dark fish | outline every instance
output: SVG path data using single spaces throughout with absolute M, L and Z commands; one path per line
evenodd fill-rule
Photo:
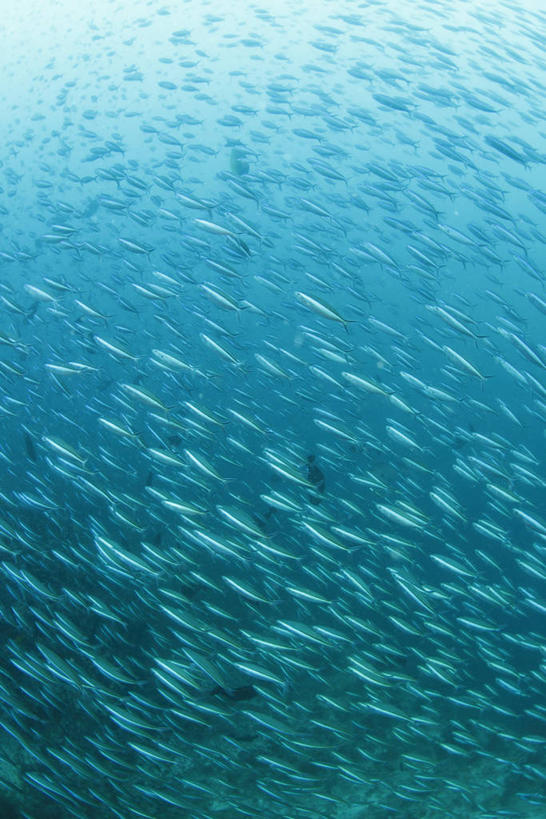
M 36 462 L 37 460 L 37 455 L 35 446 L 31 436 L 25 429 L 23 435 L 27 454 L 31 461 Z
M 307 475 L 308 481 L 312 484 L 314 488 L 309 494 L 309 499 L 312 504 L 317 505 L 319 504 L 321 500 L 320 496 L 324 494 L 325 490 L 325 478 L 324 474 L 316 462 L 316 456 L 312 454 L 307 456 Z
M 208 692 L 208 696 L 219 696 L 236 702 L 239 701 L 243 701 L 251 699 L 257 696 L 257 692 L 252 684 L 245 685 L 234 688 L 225 688 L 218 685 Z

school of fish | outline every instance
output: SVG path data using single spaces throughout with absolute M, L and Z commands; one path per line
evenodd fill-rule
M 3 818 L 235 819 L 239 817 L 540 819 L 546 815 L 546 152 L 546 10 L 522 0 L 454 4 L 442 0 L 241 4 L 98 3 L 83 10 L 64 0 L 49 14 L 24 0 L 7 13 L 0 177 L 0 630 L 0 813 Z

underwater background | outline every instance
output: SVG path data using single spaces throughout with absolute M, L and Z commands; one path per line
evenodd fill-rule
M 0 817 L 328 818 L 546 817 L 546 339 L 545 251 L 546 247 L 546 11 L 535 2 L 247 2 L 21 2 L 3 9 L 2 140 L 0 159 Z

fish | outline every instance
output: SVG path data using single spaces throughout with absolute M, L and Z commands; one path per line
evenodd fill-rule
M 1 676 L 2 816 L 130 818 L 400 816 L 528 817 L 546 815 L 544 682 L 546 423 L 544 225 L 544 13 L 538 4 L 379 3 L 369 9 L 343 0 L 334 4 L 190 5 L 184 18 L 155 2 L 130 15 L 124 2 L 110 9 L 107 26 L 82 4 L 77 22 L 52 3 L 36 43 L 36 20 L 24 7 L 6 11 L 3 155 L 0 159 L 0 607 L 3 655 Z

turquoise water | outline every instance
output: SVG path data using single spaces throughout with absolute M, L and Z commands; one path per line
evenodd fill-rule
M 418 3 L 132 4 L 99 2 L 88 10 L 57 2 L 51 10 L 25 0 L 6 12 L 0 193 L 0 455 L 1 817 L 52 817 L 367 817 L 542 817 L 545 813 L 545 467 L 546 367 L 544 266 L 546 137 L 544 127 L 546 14 L 532 3 Z

